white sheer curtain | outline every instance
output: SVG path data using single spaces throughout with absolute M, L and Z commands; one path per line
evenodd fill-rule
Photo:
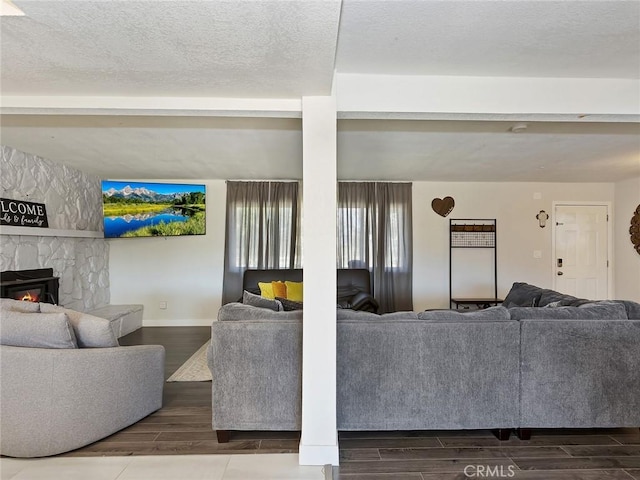
M 245 269 L 294 268 L 301 268 L 299 188 L 298 182 L 245 182 L 227 181 L 225 260 L 223 287 L 223 304 L 238 300 L 242 295 L 242 280 Z
M 379 303 L 381 313 L 413 309 L 412 298 L 412 183 L 358 182 L 339 182 L 338 188 L 337 237 L 337 268 L 368 268 L 372 274 L 372 286 L 374 296 Z

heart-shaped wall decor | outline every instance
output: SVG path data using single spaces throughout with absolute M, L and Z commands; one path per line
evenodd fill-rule
M 453 209 L 455 205 L 455 202 L 453 198 L 449 196 L 442 199 L 438 198 L 433 198 L 431 205 L 433 210 L 440 216 L 445 217 L 450 214 Z

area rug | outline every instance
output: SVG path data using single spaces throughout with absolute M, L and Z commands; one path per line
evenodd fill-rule
M 167 382 L 191 382 L 212 381 L 211 371 L 208 369 L 206 354 L 210 342 L 207 342 L 201 347 L 182 365 L 170 376 Z

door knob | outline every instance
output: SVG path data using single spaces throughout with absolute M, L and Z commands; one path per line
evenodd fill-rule
M 562 271 L 558 271 L 557 274 L 558 276 L 562 276 L 563 274 L 563 272 Z

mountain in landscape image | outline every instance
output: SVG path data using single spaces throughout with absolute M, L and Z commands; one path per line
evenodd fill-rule
M 144 202 L 158 203 L 159 202 L 172 202 L 174 199 L 182 197 L 186 192 L 167 194 L 161 194 L 143 187 L 133 188 L 129 185 L 126 185 L 125 187 L 119 190 L 112 188 L 102 193 L 107 197 L 120 198 L 128 200 L 140 200 Z

